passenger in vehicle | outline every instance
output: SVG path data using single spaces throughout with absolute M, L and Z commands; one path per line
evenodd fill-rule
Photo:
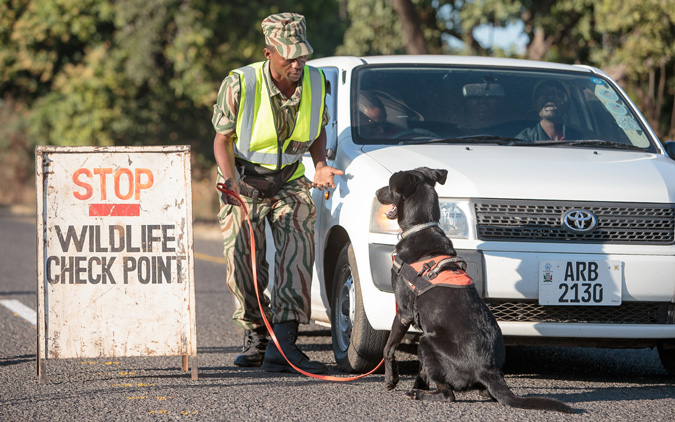
M 464 100 L 464 110 L 466 113 L 466 118 L 459 126 L 459 128 L 468 131 L 474 131 L 474 129 L 485 129 L 503 123 L 500 110 L 503 105 L 504 95 L 504 89 L 500 84 L 486 82 L 486 83 L 467 84 L 463 86 L 462 92 Z
M 541 140 L 568 140 L 583 139 L 581 132 L 567 125 L 565 121 L 566 111 L 569 104 L 569 94 L 562 84 L 553 80 L 547 80 L 539 83 L 534 87 L 532 100 L 534 109 L 538 114 L 540 122 L 533 127 L 524 129 L 515 138 L 526 140 L 536 141 Z
M 359 134 L 364 137 L 369 138 L 383 138 L 390 137 L 401 132 L 401 128 L 388 122 L 386 108 L 378 96 L 374 92 L 367 90 L 362 90 L 359 94 L 358 106 L 359 112 Z

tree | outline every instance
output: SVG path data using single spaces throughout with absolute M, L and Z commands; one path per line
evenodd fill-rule
M 69 145 L 119 145 L 192 144 L 192 178 L 199 180 L 213 175 L 212 143 L 214 132 L 211 124 L 212 108 L 220 83 L 230 70 L 263 59 L 263 38 L 260 23 L 269 14 L 287 11 L 302 13 L 307 17 L 309 38 L 317 57 L 333 54 L 335 47 L 342 39 L 346 26 L 345 13 L 339 14 L 343 0 L 229 0 L 225 2 L 202 0 L 0 0 L 0 169 L 4 183 L 0 188 L 0 202 L 26 201 L 16 195 L 29 191 L 33 185 L 33 151 L 36 144 Z M 195 202 L 203 191 L 204 205 L 195 207 L 195 214 L 213 215 L 210 203 L 213 183 L 206 183 L 208 187 L 195 186 Z
M 341 55 L 348 55 L 365 56 L 373 54 L 401 54 L 406 52 L 402 37 L 402 29 L 395 12 L 391 6 L 390 0 L 346 0 L 346 8 L 349 19 L 349 26 L 344 35 L 343 44 L 337 47 L 336 54 Z
M 338 0 L 277 1 L 271 0 L 258 1 L 232 0 L 224 3 L 199 0 L 0 0 L 0 91 L 3 97 L 27 104 L 30 108 L 28 128 L 30 138 L 36 142 L 63 145 L 111 145 L 190 144 L 210 160 L 213 132 L 210 119 L 218 86 L 229 70 L 263 58 L 263 38 L 260 23 L 268 14 L 290 10 L 304 14 L 308 21 L 308 32 L 317 57 L 331 53 L 343 35 L 345 24 L 338 18 Z
M 406 47 L 407 54 L 428 54 L 429 50 L 427 47 L 424 35 L 421 29 L 420 18 L 411 0 L 392 0 L 393 7 L 401 24 L 403 43 Z
M 592 58 L 594 62 L 602 63 L 615 78 L 621 81 L 657 132 L 675 139 L 675 7 L 670 0 L 646 0 L 639 2 L 633 2 L 629 0 L 604 0 L 596 6 L 597 14 L 597 29 L 602 35 L 602 48 L 593 51 Z

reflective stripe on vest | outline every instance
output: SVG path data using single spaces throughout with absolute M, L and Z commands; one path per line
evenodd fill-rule
M 283 166 L 300 160 L 304 152 L 296 153 L 282 153 L 280 158 L 278 149 L 279 143 L 269 91 L 266 86 L 267 80 L 263 75 L 263 62 L 258 62 L 232 71 L 240 76 L 241 95 L 236 129 L 237 135 L 237 140 L 234 145 L 234 150 L 236 155 L 254 163 L 276 168 L 279 164 Z M 319 136 L 321 129 L 325 103 L 325 82 L 324 75 L 319 69 L 306 65 L 303 72 L 302 85 L 302 94 L 296 119 L 291 135 L 284 141 L 283 150 L 285 150 L 292 141 L 311 144 Z

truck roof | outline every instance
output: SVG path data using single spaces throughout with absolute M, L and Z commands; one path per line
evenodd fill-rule
M 477 56 L 443 55 L 383 55 L 381 56 L 366 56 L 362 57 L 350 56 L 336 56 L 313 59 L 308 64 L 315 66 L 334 66 L 347 69 L 367 64 L 435 64 L 489 66 L 570 71 L 585 71 L 591 73 L 604 73 L 594 67 L 583 65 L 573 65 L 531 60 Z

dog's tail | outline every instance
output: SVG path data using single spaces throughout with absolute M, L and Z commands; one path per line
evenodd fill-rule
M 567 413 L 574 413 L 574 409 L 562 402 L 553 398 L 535 397 L 520 397 L 515 395 L 506 384 L 502 372 L 495 368 L 494 370 L 485 371 L 480 379 L 482 383 L 487 389 L 491 396 L 501 404 L 517 408 L 555 411 Z

